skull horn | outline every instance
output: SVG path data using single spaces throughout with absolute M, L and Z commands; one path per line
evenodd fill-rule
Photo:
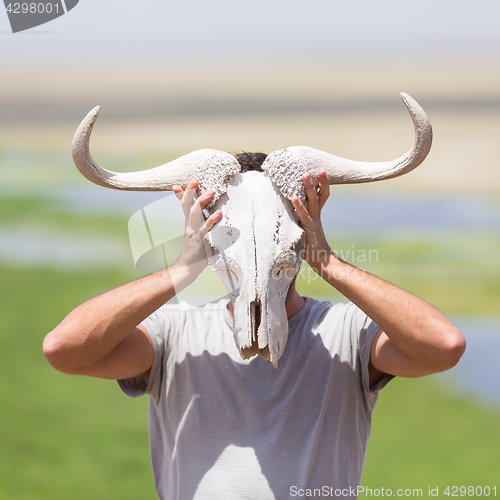
M 273 152 L 266 159 L 262 167 L 270 176 L 285 197 L 289 199 L 296 194 L 304 201 L 306 196 L 302 181 L 302 173 L 309 172 L 316 180 L 319 169 L 325 169 L 330 184 L 358 183 L 382 180 L 404 175 L 414 169 L 423 162 L 430 150 L 432 142 L 432 127 L 425 112 L 415 100 L 405 93 L 400 93 L 401 97 L 405 104 L 412 118 L 415 130 L 415 139 L 412 148 L 404 155 L 396 160 L 384 162 L 368 162 L 354 161 L 338 157 L 325 152 L 304 146 L 296 146 Z
M 227 178 L 239 172 L 240 168 L 236 158 L 231 154 L 215 150 L 206 149 L 195 151 L 161 166 L 144 171 L 125 173 L 115 173 L 100 167 L 93 159 L 90 153 L 89 145 L 91 133 L 100 110 L 98 105 L 82 121 L 75 134 L 72 145 L 72 153 L 74 162 L 80 172 L 89 180 L 104 187 L 120 190 L 147 191 L 170 191 L 175 184 L 185 188 L 191 179 L 195 178 L 199 180 L 200 191 L 210 190 L 214 191 L 213 204 L 225 191 L 225 182 Z

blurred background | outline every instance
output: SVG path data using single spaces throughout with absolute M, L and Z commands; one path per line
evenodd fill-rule
M 119 193 L 96 186 L 79 175 L 71 160 L 71 140 L 79 122 L 96 104 L 103 107 L 92 138 L 92 153 L 98 164 L 119 172 L 153 167 L 196 149 L 213 148 L 234 152 L 275 150 L 300 143 L 355 160 L 379 161 L 397 158 L 411 147 L 414 127 L 398 93 L 407 92 L 424 107 L 434 127 L 434 145 L 428 158 L 418 169 L 404 177 L 374 184 L 333 187 L 323 218 L 331 246 L 349 261 L 428 300 L 451 318 L 465 333 L 469 348 L 458 366 L 446 374 L 415 380 L 395 380 L 382 392 L 374 417 L 363 484 L 372 488 L 422 488 L 426 497 L 429 487 L 466 486 L 499 487 L 500 387 L 496 360 L 500 349 L 500 168 L 497 151 L 500 133 L 500 4 L 492 0 L 462 1 L 355 0 L 350 2 L 278 0 L 244 2 L 191 0 L 183 2 L 82 0 L 71 12 L 45 25 L 12 35 L 5 9 L 0 8 L 0 347 L 0 499 L 122 499 L 155 498 L 148 450 L 146 398 L 132 400 L 123 396 L 114 382 L 66 376 L 51 369 L 41 353 L 42 339 L 74 307 L 97 294 L 142 275 L 134 268 L 126 222 L 138 209 L 163 198 L 164 194 Z M 335 302 L 344 298 L 308 275 L 298 284 L 302 294 Z M 204 280 L 192 287 L 195 295 L 204 292 Z

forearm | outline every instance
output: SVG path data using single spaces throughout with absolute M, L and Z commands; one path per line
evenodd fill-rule
M 173 265 L 170 269 L 157 272 L 107 292 L 86 302 L 71 312 L 44 340 L 44 354 L 52 365 L 62 371 L 69 370 L 76 367 L 89 366 L 97 362 L 112 351 L 129 333 L 147 317 L 181 290 L 191 283 L 193 276 L 185 267 Z
M 193 179 L 184 191 L 181 186 L 173 186 L 174 193 L 181 201 L 186 220 L 183 249 L 178 261 L 173 266 L 105 293 L 85 303 L 74 310 L 51 332 L 45 338 L 43 348 L 44 354 L 52 366 L 60 371 L 106 378 L 129 377 L 148 373 L 153 360 L 153 348 L 151 340 L 144 329 L 138 326 L 141 322 L 161 306 L 194 281 L 207 265 L 207 258 L 203 241 L 205 236 L 223 215 L 219 209 L 205 220 L 202 211 L 214 195 L 209 190 L 195 200 L 198 182 Z
M 292 204 L 296 210 L 306 235 L 306 251 L 303 257 L 319 275 L 355 304 L 380 326 L 384 333 L 377 336 L 373 342 L 370 358 L 370 378 L 375 382 L 380 374 L 387 373 L 406 376 L 420 376 L 448 369 L 457 363 L 465 349 L 465 341 L 462 335 L 445 316 L 423 300 L 395 286 L 340 260 L 331 252 L 324 234 L 320 218 L 320 212 L 329 195 L 328 179 L 324 170 L 318 172 L 319 182 L 319 193 L 316 189 L 308 173 L 303 174 L 303 180 L 306 192 L 308 207 L 303 204 L 297 196 L 292 197 Z
M 338 259 L 333 253 L 319 271 L 323 278 L 376 322 L 396 346 L 413 361 L 432 367 L 436 372 L 451 367 L 460 356 L 464 348 L 464 342 L 461 334 L 446 317 L 431 305 L 410 293 Z

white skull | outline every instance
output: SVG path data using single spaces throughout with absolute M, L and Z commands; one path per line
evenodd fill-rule
M 303 254 L 305 239 L 304 231 L 298 226 L 298 217 L 289 200 L 283 197 L 266 173 L 251 171 L 235 175 L 228 183 L 226 192 L 213 206 L 212 210 L 222 209 L 222 220 L 204 237 L 210 265 L 225 285 L 234 307 L 234 338 L 242 357 L 246 359 L 258 354 L 270 360 L 275 368 L 284 350 L 288 334 L 288 326 L 285 301 L 289 287 L 299 270 Z

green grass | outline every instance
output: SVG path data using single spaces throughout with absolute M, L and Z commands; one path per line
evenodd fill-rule
M 41 350 L 42 338 L 74 307 L 93 296 L 132 279 L 136 273 L 64 273 L 46 269 L 18 269 L 0 268 L 0 326 L 2 346 L 0 353 L 0 398 L 1 404 L 0 449 L 0 498 L 16 500 L 59 499 L 135 499 L 155 498 L 148 448 L 147 425 L 147 398 L 133 400 L 122 395 L 115 382 L 64 375 L 53 370 L 44 359 Z M 363 484 L 372 487 L 422 487 L 450 484 L 492 484 L 496 480 L 500 463 L 498 449 L 500 438 L 500 410 L 483 406 L 460 397 L 449 395 L 445 388 L 428 379 L 418 380 L 394 380 L 383 390 L 375 414 Z
M 373 488 L 423 488 L 426 493 L 428 486 L 439 487 L 442 492 L 447 485 L 499 486 L 500 455 L 497 446 L 500 441 L 500 408 L 487 408 L 477 403 L 448 392 L 445 385 L 428 378 L 418 379 L 396 379 L 381 391 L 372 422 L 372 435 L 369 445 L 363 484 Z
M 122 395 L 115 382 L 64 375 L 53 370 L 44 359 L 41 348 L 43 338 L 72 308 L 94 295 L 121 284 L 132 277 L 110 273 L 95 273 L 65 274 L 43 269 L 17 270 L 2 268 L 0 290 L 0 327 L 2 342 L 0 357 L 0 373 L 2 381 L 0 387 L 1 413 L 0 440 L 0 499 L 103 499 L 118 498 L 122 499 L 155 498 L 149 461 L 147 429 L 147 399 L 132 400 Z
M 51 229 L 62 233 L 76 231 L 94 236 L 102 235 L 123 237 L 126 241 L 128 237 L 127 219 L 123 216 L 98 213 L 70 213 L 61 206 L 57 202 L 36 196 L 8 196 L 2 195 L 0 199 L 0 227 L 4 225 L 11 227 L 15 226 Z
M 89 298 L 137 277 L 137 272 L 108 271 L 62 272 L 42 267 L 29 269 L 0 267 L 0 462 L 0 500 L 137 499 L 155 498 L 149 456 L 147 430 L 147 398 L 133 400 L 122 395 L 115 382 L 64 375 L 52 370 L 41 353 L 42 338 L 72 309 Z M 494 485 L 500 468 L 500 409 L 482 405 L 449 393 L 446 387 L 431 379 L 393 381 L 383 390 L 375 413 L 363 484 L 373 488 L 382 487 L 422 488 L 451 485 Z M 426 299 L 448 314 L 500 317 L 500 270 L 497 260 L 500 253 L 500 238 L 496 234 L 476 231 L 465 234 L 455 233 L 413 235 L 403 234 L 357 237 L 344 234 L 329 235 L 331 246 L 339 252 L 375 250 L 379 253 L 368 262 L 359 261 L 359 253 L 347 255 L 347 260 Z M 66 213 L 54 203 L 39 196 L 0 197 L 0 225 L 46 228 L 64 232 L 76 231 L 81 235 L 115 235 L 127 242 L 127 222 L 125 217 Z M 299 291 L 313 297 L 341 300 L 341 296 L 320 279 L 302 280 L 298 282 Z

